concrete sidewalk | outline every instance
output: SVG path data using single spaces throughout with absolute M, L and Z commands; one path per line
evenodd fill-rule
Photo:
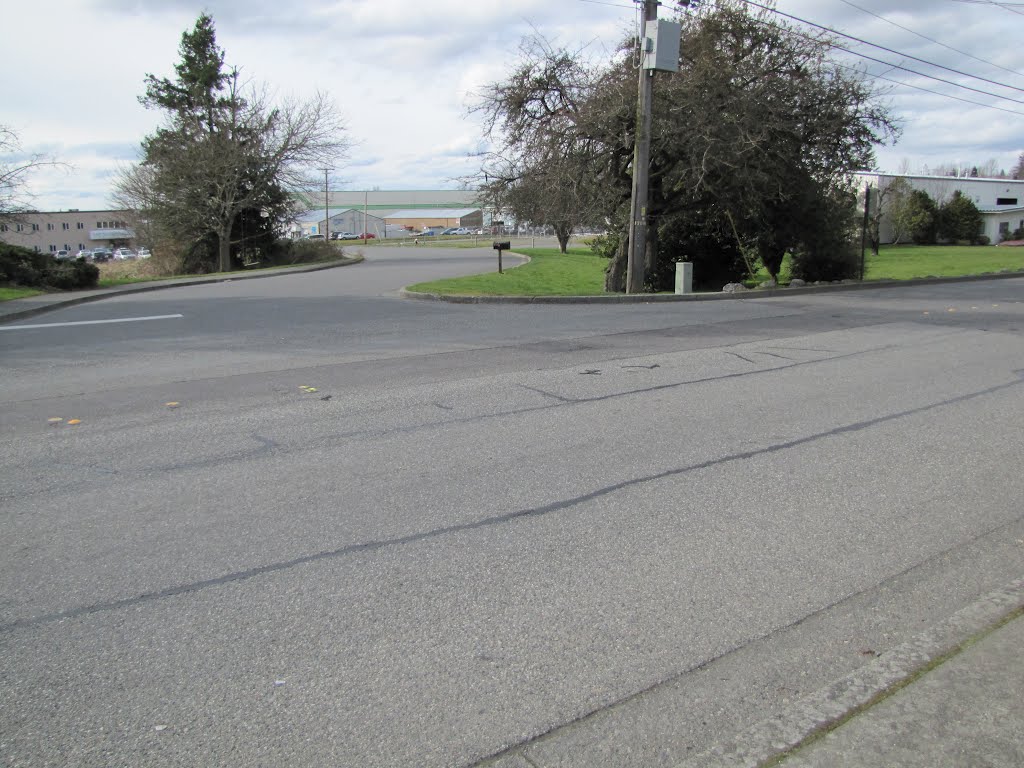
M 941 766 L 1024 766 L 1024 578 L 979 599 L 939 625 L 881 656 L 858 671 L 799 701 L 781 713 L 684 762 L 686 768 L 756 768 L 779 765 L 788 768 L 934 768 Z
M 782 761 L 785 768 L 886 768 L 893 765 L 908 768 L 933 768 L 937 766 L 1024 766 L 1024 636 L 1024 619 L 1019 616 L 982 637 L 945 662 L 908 685 Z

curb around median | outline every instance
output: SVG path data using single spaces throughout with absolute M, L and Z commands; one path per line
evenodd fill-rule
M 523 295 L 503 296 L 446 294 L 415 292 L 404 288 L 399 291 L 399 295 L 408 299 L 463 304 L 632 304 L 759 299 L 790 296 L 887 288 L 1019 278 L 1024 278 L 1024 269 L 960 276 L 915 278 L 906 280 L 888 280 L 834 283 L 787 288 L 752 289 L 734 293 L 699 293 L 682 295 L 672 294 L 620 294 L 581 296 L 535 296 Z

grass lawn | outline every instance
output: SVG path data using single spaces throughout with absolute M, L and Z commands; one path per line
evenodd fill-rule
M 882 247 L 877 258 L 869 252 L 866 257 L 866 280 L 888 279 L 898 280 L 932 276 L 954 276 L 1024 269 L 1024 247 L 1000 246 L 931 246 L 900 245 Z
M 494 271 L 486 274 L 408 285 L 409 291 L 469 295 L 598 295 L 604 294 L 604 271 L 608 263 L 607 259 L 595 255 L 587 248 L 571 248 L 563 255 L 555 248 L 516 248 L 514 252 L 531 257 L 531 262 L 506 270 L 501 274 L 497 273 L 497 255 L 494 260 Z
M 466 295 L 603 295 L 604 272 L 608 260 L 594 255 L 587 247 L 571 248 L 565 256 L 552 248 L 516 248 L 515 252 L 531 256 L 531 263 L 511 269 L 500 275 L 496 272 L 475 276 L 436 281 L 409 286 L 412 291 Z M 882 247 L 877 258 L 867 254 L 866 280 L 894 279 L 899 280 L 931 276 L 955 276 L 1007 270 L 1024 270 L 1024 247 L 966 246 L 927 246 L 902 245 Z M 781 282 L 788 283 L 790 267 L 788 256 L 783 263 L 780 275 Z M 763 268 L 756 276 L 758 282 L 769 279 Z
M 39 289 L 15 287 L 0 286 L 0 301 L 5 301 L 37 295 L 45 292 Z

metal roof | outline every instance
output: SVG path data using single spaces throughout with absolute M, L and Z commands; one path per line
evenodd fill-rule
M 434 209 L 426 208 L 418 209 L 407 209 L 396 211 L 385 216 L 385 218 L 410 219 L 435 218 L 459 218 L 481 212 L 481 208 L 438 208 Z
M 316 210 L 314 209 L 300 214 L 296 217 L 296 221 L 301 222 L 316 222 L 324 220 L 324 209 Z M 349 208 L 329 208 L 328 211 L 331 218 L 353 209 Z

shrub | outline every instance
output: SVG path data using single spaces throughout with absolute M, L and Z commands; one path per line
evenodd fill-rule
M 69 290 L 96 287 L 99 275 L 99 268 L 94 264 L 88 263 L 82 257 L 73 261 L 56 262 L 47 271 L 44 276 L 45 284 L 50 287 L 62 290 Z
M 805 234 L 799 246 L 792 251 L 791 277 L 809 281 L 831 281 L 857 278 L 860 274 L 860 247 L 857 232 L 858 216 L 855 197 L 846 194 L 837 193 L 822 196 L 815 208 L 816 226 Z
M 939 234 L 943 239 L 954 241 L 966 241 L 973 244 L 978 240 L 982 227 L 982 215 L 972 200 L 957 190 L 949 201 L 940 207 L 937 218 Z
M 724 218 L 706 210 L 698 212 L 685 212 L 668 217 L 659 229 L 658 260 L 647 281 L 654 290 L 672 290 L 674 286 L 676 262 L 685 261 L 693 263 L 693 289 L 699 291 L 719 291 L 726 284 L 740 281 L 748 276 L 747 266 L 736 240 Z
M 60 289 L 65 290 L 95 287 L 98 279 L 99 271 L 95 265 L 87 263 L 83 258 L 72 261 L 59 261 L 49 254 L 37 252 L 24 247 L 0 243 L 0 282 L 27 287 Z
M 619 246 L 620 238 L 618 233 L 609 232 L 595 237 L 591 239 L 589 246 L 591 250 L 595 255 L 609 259 L 612 259 L 615 255 Z
M 924 190 L 911 190 L 904 204 L 900 214 L 913 242 L 918 245 L 935 244 L 938 234 L 938 208 L 933 199 Z
M 857 246 L 852 241 L 834 243 L 829 249 L 813 251 L 803 247 L 797 249 L 792 253 L 791 270 L 791 277 L 811 282 L 818 281 L 830 281 L 859 278 L 860 269 L 860 254 Z
M 981 234 L 976 239 L 976 244 L 981 245 L 989 245 L 991 241 L 987 235 Z
M 271 249 L 261 255 L 260 266 L 282 266 L 323 261 L 341 257 L 343 253 L 342 249 L 334 243 L 330 242 L 301 239 L 297 240 L 289 240 L 283 239 L 275 242 Z

